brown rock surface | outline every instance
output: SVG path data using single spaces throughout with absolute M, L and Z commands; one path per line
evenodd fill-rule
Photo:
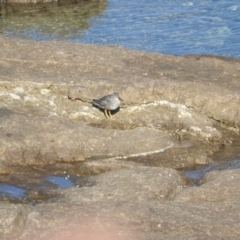
M 93 174 L 106 173 L 89 177 L 90 185 L 63 190 L 49 190 L 53 199 L 34 206 L 1 202 L 0 224 L 3 228 L 0 237 L 4 239 L 59 239 L 59 228 L 65 238 L 84 237 L 93 231 L 92 240 L 105 234 L 107 239 L 235 239 L 240 238 L 239 227 L 239 170 L 208 173 L 203 179 L 199 188 L 188 186 L 185 178 L 178 171 L 168 168 L 182 168 L 205 164 L 220 159 L 233 159 L 239 156 L 240 148 L 239 135 L 240 117 L 239 90 L 240 64 L 239 60 L 206 56 L 195 56 L 179 57 L 132 51 L 118 47 L 106 47 L 58 42 L 35 42 L 5 38 L 1 37 L 0 70 L 0 172 L 7 175 L 19 166 L 50 164 L 55 165 L 78 162 L 79 166 Z M 124 102 L 120 110 L 114 114 L 115 121 L 105 120 L 103 113 L 91 105 L 91 100 L 118 90 Z M 30 184 L 32 180 L 23 174 L 21 178 Z
M 3 48 L 0 54 L 0 89 L 1 107 L 14 111 L 8 115 L 5 109 L 1 110 L 2 123 L 1 152 L 0 160 L 15 162 L 15 156 L 21 156 L 18 161 L 32 162 L 37 161 L 76 161 L 94 157 L 120 157 L 124 158 L 146 156 L 158 153 L 157 158 L 165 159 L 160 162 L 169 162 L 169 156 L 173 162 L 169 164 L 159 164 L 164 166 L 181 167 L 191 166 L 196 163 L 205 164 L 209 162 L 212 154 L 238 138 L 239 116 L 239 91 L 237 82 L 240 65 L 239 61 L 207 57 L 177 57 L 131 51 L 118 47 L 107 47 L 73 44 L 61 42 L 49 42 L 39 43 L 27 41 L 1 38 L 0 42 Z M 110 122 L 105 120 L 102 112 L 95 108 L 89 103 L 93 99 L 114 91 L 118 91 L 124 100 L 123 108 L 115 115 L 116 121 Z M 83 100 L 72 102 L 67 97 Z M 11 141 L 15 147 L 11 147 Z
M 239 185 L 240 170 L 221 172 L 213 172 L 211 177 L 207 177 L 203 184 L 199 187 L 186 187 L 184 178 L 175 170 L 149 167 L 137 167 L 133 169 L 116 170 L 90 178 L 95 183 L 89 187 L 75 188 L 55 191 L 56 197 L 54 201 L 37 205 L 33 207 L 26 207 L 21 216 L 26 219 L 21 232 L 16 239 L 64 239 L 63 236 L 71 236 L 73 240 L 83 235 L 88 237 L 84 239 L 106 239 L 110 236 L 114 239 L 238 239 L 240 235 L 239 198 L 239 188 L 234 187 Z M 0 223 L 7 221 L 11 218 L 10 205 L 3 210 L 6 217 L 0 216 Z M 18 223 L 12 221 L 12 234 L 19 227 Z M 233 187 L 234 193 L 230 191 L 225 196 L 225 187 L 228 183 L 229 190 Z M 196 194 L 196 191 L 204 192 L 205 198 L 203 199 L 201 194 Z M 224 193 L 225 200 L 221 201 Z M 224 185 L 223 189 L 219 183 Z

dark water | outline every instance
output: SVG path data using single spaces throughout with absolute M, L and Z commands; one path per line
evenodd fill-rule
M 62 188 L 77 187 L 76 180 L 79 176 L 69 176 L 71 175 L 59 176 L 52 175 L 45 177 L 41 176 L 38 176 L 39 180 L 39 184 L 31 185 L 31 181 L 28 183 L 29 180 L 23 178 L 21 183 L 21 181 L 19 181 L 19 185 L 23 185 L 22 183 L 24 181 L 25 188 L 21 186 L 18 186 L 15 182 L 15 186 L 13 182 L 7 183 L 0 183 L 0 201 L 4 199 L 7 200 L 18 200 L 30 203 L 34 203 L 36 196 L 38 199 L 45 200 L 51 197 L 47 194 L 46 194 L 49 189 Z M 34 198 L 28 193 L 33 192 L 34 190 L 35 194 Z M 34 178 L 30 179 L 33 180 Z M 36 176 L 35 179 L 36 181 Z
M 93 173 L 89 171 L 82 167 L 80 163 L 56 163 L 48 165 L 13 166 L 9 166 L 5 173 L 0 174 L 0 201 L 10 201 L 15 203 L 17 202 L 34 204 L 43 202 L 57 197 L 54 189 L 75 187 L 90 186 L 94 184 L 88 177 L 94 175 Z
M 204 175 L 206 173 L 214 171 L 220 171 L 227 170 L 240 169 L 240 160 L 234 160 L 226 163 L 218 162 L 217 162 L 213 164 L 209 165 L 199 169 L 191 171 L 185 171 L 181 172 L 188 178 L 191 179 L 200 180 Z
M 0 34 L 6 36 L 32 39 L 37 41 L 48 40 L 61 40 L 79 43 L 89 43 L 105 45 L 121 45 L 128 48 L 168 54 L 184 55 L 187 54 L 212 54 L 240 58 L 240 2 L 235 0 L 194 0 L 190 1 L 184 0 L 113 0 L 105 1 L 89 1 L 85 3 L 72 4 L 67 6 L 63 6 L 59 4 L 47 8 L 39 7 L 40 10 L 36 11 L 31 10 L 25 11 L 16 8 L 15 11 L 8 10 L 8 15 L 2 7 L 0 18 Z

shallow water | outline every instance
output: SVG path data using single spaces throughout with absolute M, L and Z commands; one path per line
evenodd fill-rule
M 43 8 L 36 12 L 32 8 L 25 12 L 22 10 L 9 14 L 5 14 L 6 11 L 2 8 L 0 19 L 0 34 L 6 36 L 32 39 L 37 41 L 48 40 L 62 40 L 79 43 L 91 43 L 105 45 L 121 45 L 128 48 L 168 54 L 182 55 L 191 54 L 211 54 L 235 57 L 240 59 L 240 2 L 232 0 L 224 0 L 220 1 L 212 0 L 194 0 L 190 1 L 184 0 L 153 0 L 149 1 L 143 0 L 134 0 L 130 1 L 124 0 L 110 0 L 108 1 L 92 1 L 95 3 L 86 5 L 81 3 L 64 6 L 56 4 L 46 10 Z
M 21 198 L 25 196 L 26 190 L 18 187 L 7 184 L 0 184 L 0 195 L 6 197 L 17 198 Z
M 182 173 L 189 179 L 192 186 L 197 187 L 201 184 L 201 180 L 207 172 L 208 173 L 214 171 L 220 171 L 229 170 L 240 169 L 240 160 L 238 159 L 236 160 L 235 160 L 227 162 L 216 162 L 201 168 L 194 170 L 183 170 Z
M 47 181 L 51 183 L 57 187 L 60 188 L 67 188 L 76 186 L 74 182 L 70 179 L 70 175 L 68 175 L 64 177 L 58 176 L 49 176 L 45 178 L 46 180 Z
M 94 182 L 89 181 L 88 177 L 95 174 L 94 172 L 91 173 L 87 170 L 83 168 L 81 170 L 81 165 L 77 164 L 77 167 L 73 164 L 62 165 L 62 167 L 59 165 L 55 168 L 51 166 L 45 166 L 41 169 L 42 168 L 23 167 L 22 169 L 18 167 L 18 173 L 14 173 L 7 179 L 3 175 L 4 183 L 0 183 L 0 200 L 29 203 L 30 204 L 35 204 L 50 200 L 52 198 L 56 197 L 55 193 L 51 194 L 51 189 L 64 188 L 76 187 L 89 186 L 93 186 Z M 229 170 L 240 169 L 240 158 L 229 162 L 216 162 L 207 166 L 205 166 L 196 170 L 184 170 L 180 172 L 189 179 L 189 184 L 196 187 L 199 186 L 200 181 L 206 172 L 207 173 L 213 171 L 220 171 Z M 81 173 L 81 174 L 71 172 L 77 168 Z M 62 170 L 68 168 L 71 173 L 73 174 L 69 174 L 66 170 Z M 18 175 L 22 177 L 18 178 Z
M 57 164 L 45 165 L 21 166 L 9 166 L 5 173 L 0 174 L 0 201 L 7 201 L 34 204 L 40 203 L 51 199 L 56 197 L 55 189 L 62 188 L 90 186 L 93 184 L 89 179 L 88 181 L 88 176 L 94 175 L 77 163 L 76 164 L 66 163 L 55 163 Z

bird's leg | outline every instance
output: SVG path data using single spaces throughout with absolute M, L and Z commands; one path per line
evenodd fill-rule
M 109 119 L 109 118 L 107 111 L 109 110 L 105 109 L 104 110 L 104 114 L 107 119 Z
M 111 114 L 111 112 L 112 111 L 108 110 L 109 115 L 109 119 L 111 120 L 115 120 L 114 119 Z

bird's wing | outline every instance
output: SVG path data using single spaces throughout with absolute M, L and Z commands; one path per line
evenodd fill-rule
M 100 103 L 102 106 L 106 106 L 108 104 L 108 100 L 106 99 L 104 99 L 100 101 Z

